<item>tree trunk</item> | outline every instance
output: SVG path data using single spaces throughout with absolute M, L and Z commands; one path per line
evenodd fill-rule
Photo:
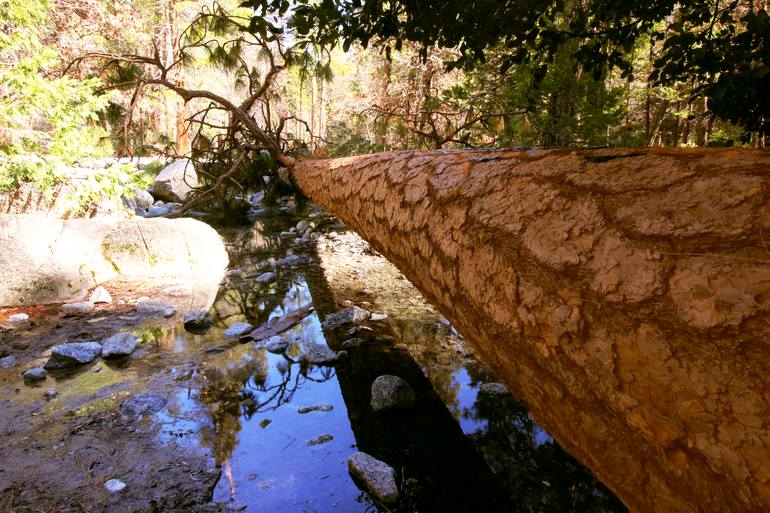
M 770 152 L 758 150 L 652 150 L 451 151 L 387 153 L 341 159 L 297 162 L 293 170 L 294 180 L 311 198 L 349 224 L 398 267 L 474 345 L 551 434 L 637 512 L 675 513 L 750 512 L 770 511 L 770 172 Z

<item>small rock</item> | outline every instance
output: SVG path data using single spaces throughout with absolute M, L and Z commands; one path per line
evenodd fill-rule
M 25 313 L 19 313 L 9 316 L 5 323 L 10 326 L 13 326 L 21 324 L 29 320 L 29 315 Z
M 413 407 L 415 400 L 415 393 L 406 381 L 397 376 L 388 375 L 378 376 L 372 384 L 371 389 L 371 405 L 374 411 L 377 412 L 408 408 Z
M 341 344 L 343 348 L 348 349 L 355 348 L 361 345 L 364 341 L 364 339 L 359 337 L 354 337 L 356 338 L 351 338 L 344 341 Z
M 88 313 L 94 310 L 94 303 L 91 301 L 83 301 L 85 302 L 70 303 L 61 305 L 60 310 L 66 315 L 78 315 Z
M 140 393 L 131 397 L 124 402 L 121 408 L 121 413 L 126 416 L 132 418 L 139 417 L 157 412 L 165 406 L 167 402 L 166 398 L 153 393 Z
M 224 336 L 232 338 L 237 338 L 253 330 L 253 326 L 251 324 L 242 322 L 237 322 L 230 326 L 224 331 Z
M 329 404 L 315 404 L 317 405 L 306 406 L 298 408 L 298 413 L 303 414 L 307 414 L 307 413 L 319 411 L 320 412 L 328 412 L 333 410 L 333 406 Z
M 397 502 L 399 498 L 399 492 L 396 480 L 396 473 L 394 469 L 386 463 L 379 460 L 363 452 L 355 452 L 348 460 L 348 470 L 355 477 L 365 486 L 367 491 L 384 504 L 393 504 Z
M 144 209 L 148 209 L 155 201 L 152 195 L 146 190 L 136 189 L 134 192 L 135 195 L 133 199 L 134 203 L 140 207 Z
M 226 277 L 237 278 L 242 278 L 246 276 L 246 274 L 243 270 L 239 269 L 231 269 L 227 271 L 226 271 L 225 275 Z
M 338 362 L 339 356 L 338 354 L 327 346 L 312 342 L 306 342 L 304 345 L 304 350 L 301 356 L 302 359 L 311 364 L 320 365 L 332 365 Z
M 387 314 L 377 313 L 372 313 L 371 316 L 371 320 L 374 321 L 380 321 L 388 319 L 388 315 Z
M 311 224 L 309 221 L 305 220 L 300 220 L 296 226 L 296 231 L 300 232 L 304 232 L 305 231 L 309 228 Z
M 307 446 L 313 446 L 323 444 L 329 442 L 333 440 L 333 435 L 329 434 L 322 434 L 313 438 L 307 442 Z
M 112 303 L 112 298 L 108 291 L 103 287 L 99 286 L 92 293 L 90 297 L 90 301 L 95 304 L 100 303 Z
M 500 383 L 493 382 L 491 383 L 484 383 L 480 385 L 479 389 L 479 393 L 497 396 L 508 395 L 511 393 L 508 389 L 504 384 Z
M 207 309 L 198 309 L 190 312 L 184 317 L 184 328 L 189 331 L 202 330 L 208 329 L 211 325 L 212 319 Z
M 5 369 L 10 368 L 16 365 L 17 360 L 15 356 L 10 355 L 0 359 L 0 369 Z
M 275 281 L 277 277 L 275 272 L 266 272 L 259 275 L 254 279 L 258 283 L 269 283 Z
M 291 343 L 286 339 L 278 336 L 274 336 L 269 338 L 266 342 L 265 346 L 266 350 L 272 353 L 277 354 L 281 354 L 285 352 L 289 347 Z
M 123 332 L 112 336 L 103 341 L 102 350 L 102 354 L 103 358 L 115 358 L 129 355 L 136 349 L 137 343 L 137 337 L 131 333 Z
M 44 398 L 48 400 L 50 400 L 58 396 L 58 392 L 56 390 L 50 389 L 44 393 Z
M 44 368 L 49 370 L 65 368 L 92 362 L 102 351 L 102 346 L 96 342 L 77 342 L 59 345 L 53 348 L 51 355 Z
M 142 315 L 157 316 L 161 316 L 165 318 L 173 317 L 176 313 L 176 309 L 174 306 L 164 302 L 155 300 L 141 300 L 136 305 L 136 311 Z
M 112 493 L 118 492 L 126 488 L 127 484 L 122 481 L 117 479 L 111 479 L 106 481 L 104 485 L 105 489 Z
M 23 380 L 28 383 L 40 381 L 47 379 L 47 371 L 41 367 L 33 368 L 22 373 Z
M 340 311 L 326 316 L 322 324 L 323 328 L 329 330 L 336 330 L 348 324 L 359 324 L 370 318 L 370 312 L 362 308 L 355 306 L 351 306 Z

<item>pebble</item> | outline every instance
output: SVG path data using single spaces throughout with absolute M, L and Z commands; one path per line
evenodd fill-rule
M 108 291 L 103 287 L 99 285 L 92 293 L 90 297 L 90 302 L 97 304 L 98 303 L 112 303 L 112 298 Z
M 333 435 L 326 433 L 317 436 L 308 441 L 307 444 L 309 446 L 321 445 L 322 444 L 327 443 L 333 440 Z
M 225 337 L 235 338 L 239 337 L 253 330 L 253 326 L 251 324 L 242 322 L 236 322 L 227 328 L 224 332 Z
M 110 492 L 113 493 L 121 491 L 126 488 L 127 484 L 122 481 L 117 479 L 111 479 L 106 481 L 104 485 L 105 489 Z
M 78 315 L 88 313 L 94 310 L 94 303 L 91 301 L 86 301 L 82 302 L 70 303 L 61 305 L 60 310 L 66 315 Z
M 320 411 L 321 412 L 328 412 L 333 410 L 333 406 L 330 404 L 315 404 L 317 405 L 306 406 L 298 408 L 298 413 L 302 414 L 306 414 L 312 412 Z
M 33 382 L 45 380 L 47 377 L 47 371 L 41 367 L 37 367 L 28 370 L 21 374 L 25 382 Z

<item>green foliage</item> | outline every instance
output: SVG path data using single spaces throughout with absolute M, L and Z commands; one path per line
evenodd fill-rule
M 360 129 L 347 123 L 339 122 L 329 126 L 328 148 L 327 149 L 332 157 L 350 156 L 374 153 L 385 150 L 384 145 L 378 145 L 363 136 Z

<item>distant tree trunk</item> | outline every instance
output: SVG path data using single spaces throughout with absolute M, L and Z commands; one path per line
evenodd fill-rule
M 344 220 L 403 272 L 477 349 L 556 439 L 587 466 L 635 512 L 665 513 L 770 512 L 770 172 L 770 151 L 756 150 L 656 150 L 395 152 L 341 159 L 297 162 L 292 176 L 310 198 Z

